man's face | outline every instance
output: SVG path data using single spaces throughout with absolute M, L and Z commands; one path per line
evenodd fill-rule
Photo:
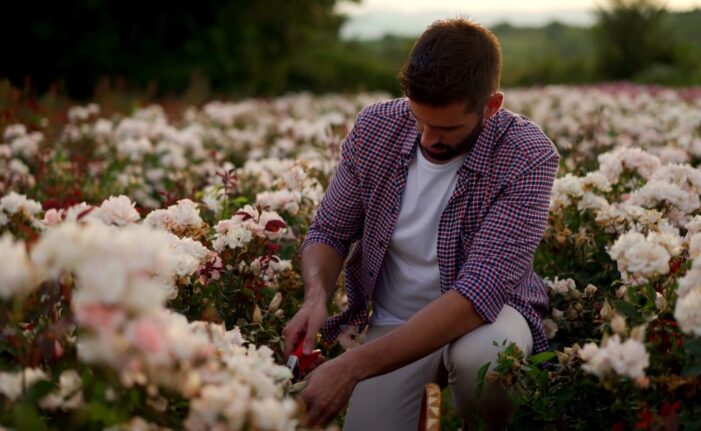
M 439 164 L 445 163 L 466 153 L 476 142 L 484 126 L 484 114 L 481 110 L 474 112 L 467 109 L 466 102 L 457 102 L 438 107 L 417 103 L 409 99 L 409 108 L 415 119 L 417 129 L 421 135 L 420 148 L 423 154 L 429 161 Z

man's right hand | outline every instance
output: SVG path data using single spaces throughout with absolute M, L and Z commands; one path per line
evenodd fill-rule
M 303 337 L 304 339 L 303 350 L 304 354 L 310 354 L 314 348 L 316 335 L 327 319 L 328 315 L 324 298 L 320 296 L 318 299 L 306 299 L 299 311 L 294 316 L 286 325 L 283 330 L 282 334 L 284 341 L 284 354 L 286 360 Z

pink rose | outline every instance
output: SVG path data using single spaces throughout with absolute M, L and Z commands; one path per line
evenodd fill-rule
M 42 222 L 48 226 L 55 225 L 61 222 L 63 218 L 64 210 L 49 209 L 45 214 Z
M 168 357 L 168 344 L 166 331 L 161 321 L 152 316 L 145 316 L 129 324 L 125 332 L 126 339 L 133 345 L 146 354 L 148 361 L 152 363 L 162 363 L 167 361 Z
M 126 316 L 123 310 L 114 306 L 110 306 L 100 303 L 93 303 L 91 304 L 82 304 L 78 306 L 75 313 L 77 322 L 82 325 L 95 330 L 105 330 L 113 332 L 126 320 Z

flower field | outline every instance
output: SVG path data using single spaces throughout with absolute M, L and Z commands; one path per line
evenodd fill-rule
M 297 252 L 338 161 L 341 144 L 361 107 L 388 96 L 379 93 L 348 96 L 294 95 L 275 99 L 217 102 L 174 110 L 156 104 L 124 112 L 109 112 L 94 104 L 74 107 L 64 113 L 35 112 L 29 117 L 6 115 L 0 122 L 0 429 L 207 430 L 298 430 L 304 414 L 295 401 L 290 371 L 283 365 L 281 330 L 304 299 Z M 533 264 L 549 285 L 551 302 L 545 322 L 553 351 L 527 358 L 510 346 L 486 378 L 508 384 L 519 406 L 514 429 L 701 429 L 701 169 L 701 91 L 615 85 L 598 87 L 552 87 L 506 91 L 506 107 L 534 119 L 556 144 L 562 157 L 560 172 L 553 188 L 548 229 Z M 351 327 L 335 346 L 322 346 L 332 358 L 363 338 Z M 332 313 L 344 309 L 345 299 L 341 288 L 330 305 Z

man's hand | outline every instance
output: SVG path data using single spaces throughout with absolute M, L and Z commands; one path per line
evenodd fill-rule
M 315 299 L 306 299 L 299 311 L 295 315 L 287 324 L 283 330 L 282 334 L 284 341 L 284 355 L 287 359 L 301 338 L 304 337 L 304 345 L 303 350 L 304 354 L 310 354 L 314 348 L 316 335 L 327 319 L 328 315 L 324 298 L 321 296 Z
M 325 362 L 307 376 L 308 384 L 299 396 L 307 406 L 307 427 L 325 426 L 346 406 L 359 380 L 353 370 L 353 364 L 348 363 L 348 355 L 341 355 L 335 359 Z
M 314 348 L 316 334 L 325 322 L 328 316 L 326 305 L 334 289 L 343 264 L 343 259 L 333 247 L 322 243 L 316 243 L 305 248 L 301 255 L 302 273 L 305 292 L 303 305 L 282 331 L 284 342 L 283 352 L 286 360 L 295 348 L 301 339 L 304 338 L 303 354 L 310 354 Z

